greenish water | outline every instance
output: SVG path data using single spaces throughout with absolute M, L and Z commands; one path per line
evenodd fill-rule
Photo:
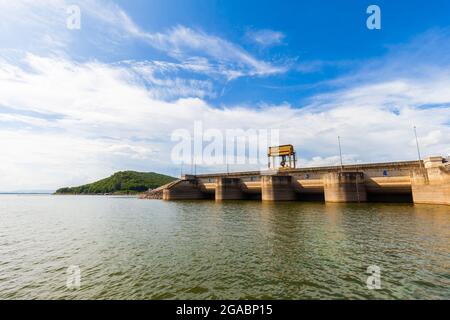
M 450 207 L 403 204 L 358 204 L 348 205 L 313 203 L 281 203 L 269 204 L 256 201 L 243 201 L 218 203 L 211 201 L 171 202 L 114 197 L 74 196 L 26 196 L 4 195 L 0 197 L 0 299 L 251 299 L 269 298 L 274 299 L 415 299 L 450 299 Z M 371 264 L 381 267 L 381 290 L 369 290 L 366 285 L 367 269 Z M 67 289 L 67 268 L 72 265 L 79 266 L 81 273 L 80 289 Z

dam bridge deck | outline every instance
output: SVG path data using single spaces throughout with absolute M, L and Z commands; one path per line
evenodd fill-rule
M 253 171 L 191 175 L 185 175 L 178 182 L 163 189 L 162 196 L 163 200 L 205 199 L 228 200 L 251 199 L 259 199 L 264 201 L 313 200 L 319 200 L 329 202 L 362 202 L 371 201 L 394 202 L 408 202 L 450 205 L 450 169 L 443 157 L 430 157 L 422 161 L 408 161 L 350 165 L 287 169 L 275 171 Z

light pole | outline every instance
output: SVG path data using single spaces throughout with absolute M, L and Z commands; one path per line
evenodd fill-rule
M 343 165 L 342 154 L 341 145 L 340 136 L 338 136 L 338 140 L 339 148 L 340 157 L 341 171 L 343 171 Z
M 415 136 L 416 144 L 418 156 L 420 168 L 423 169 L 422 167 L 422 163 L 420 151 L 418 139 L 417 134 L 416 126 L 412 127 L 414 128 L 414 132 Z

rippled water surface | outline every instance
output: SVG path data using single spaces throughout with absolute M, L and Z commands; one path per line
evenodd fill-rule
M 364 299 L 371 298 L 450 299 L 450 207 L 404 204 L 358 204 L 346 205 L 315 203 L 267 203 L 242 201 L 219 203 L 212 201 L 170 202 L 113 197 L 69 196 L 28 196 L 4 195 L 0 198 L 0 299 L 258 299 L 262 298 L 287 299 Z M 381 290 L 369 290 L 366 285 L 367 269 L 371 264 L 381 267 Z M 67 288 L 67 268 L 72 265 L 79 266 L 81 273 L 81 287 L 72 291 Z

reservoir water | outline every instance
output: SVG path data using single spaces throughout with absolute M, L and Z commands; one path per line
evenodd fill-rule
M 168 202 L 121 197 L 95 196 L 62 196 L 0 195 L 0 299 L 450 299 L 450 207 L 406 204 L 334 204 L 294 202 L 273 204 L 256 201 L 219 202 L 205 201 Z M 380 289 L 367 289 L 368 266 L 379 267 Z M 73 270 L 79 270 L 80 287 L 73 286 Z

